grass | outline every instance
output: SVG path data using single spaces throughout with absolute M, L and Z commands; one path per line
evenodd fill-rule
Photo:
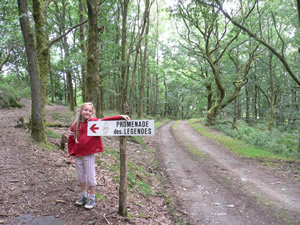
M 205 153 L 199 149 L 198 149 L 193 145 L 185 140 L 183 140 L 183 136 L 181 136 L 176 132 L 181 121 L 179 120 L 180 121 L 176 121 L 172 127 L 172 128 L 174 132 L 175 138 L 179 140 L 182 145 L 184 145 L 184 148 L 194 156 L 196 160 L 204 159 L 205 157 Z
M 130 141 L 137 143 L 141 145 L 143 149 L 146 149 L 146 144 L 142 136 L 129 136 L 128 139 Z
M 61 135 L 56 133 L 50 129 L 46 129 L 46 136 L 50 138 L 59 139 L 61 138 Z
M 146 196 L 149 195 L 153 195 L 154 193 L 150 184 L 148 180 L 151 175 L 147 172 L 143 166 L 138 166 L 135 162 L 128 160 L 128 178 L 127 176 L 128 182 L 128 188 L 129 190 L 137 192 Z M 109 155 L 113 157 L 114 159 L 112 163 L 105 165 L 102 161 L 102 166 L 106 166 L 106 168 L 115 173 L 115 182 L 119 182 L 120 177 L 119 170 L 120 172 L 119 154 L 116 150 L 112 149 L 106 149 L 103 153 L 105 158 L 105 155 Z
M 65 112 L 53 112 L 51 115 L 53 119 L 53 120 L 62 122 L 71 123 L 72 121 L 71 117 L 72 118 L 74 117 L 74 113 L 73 112 L 69 112 L 67 111 Z
M 155 129 L 159 129 L 160 127 L 170 121 L 168 120 L 170 119 L 162 119 L 164 120 L 155 121 Z
M 47 151 L 51 151 L 49 152 L 54 151 L 57 149 L 57 146 L 48 142 L 44 143 L 39 143 L 39 144 L 41 147 L 42 148 Z
M 2 77 L 0 84 L 0 108 L 4 108 L 15 107 L 21 108 L 22 106 L 20 103 L 21 98 L 30 98 L 30 92 L 31 94 L 30 88 L 27 83 L 20 79 L 16 79 L 12 76 L 8 76 L 6 77 Z
M 237 140 L 228 136 L 226 136 L 220 133 L 213 133 L 209 132 L 208 128 L 205 127 L 195 119 L 192 119 L 188 121 L 190 126 L 196 130 L 198 132 L 204 136 L 215 139 L 217 141 L 238 155 L 248 158 L 265 159 L 273 160 L 294 161 L 294 159 L 280 155 L 275 154 L 266 150 L 252 146 L 252 145 L 248 144 L 241 140 Z
M 107 198 L 107 197 L 97 192 L 95 194 L 95 198 L 101 200 L 106 200 Z

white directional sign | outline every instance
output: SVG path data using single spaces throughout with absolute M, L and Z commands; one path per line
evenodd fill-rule
M 154 120 L 123 120 L 113 121 L 109 120 L 107 121 L 89 121 L 88 124 L 88 136 L 150 136 L 154 135 Z

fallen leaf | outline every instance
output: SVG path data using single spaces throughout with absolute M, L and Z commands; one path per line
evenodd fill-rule
M 56 200 L 56 203 L 68 203 L 66 201 L 62 200 Z

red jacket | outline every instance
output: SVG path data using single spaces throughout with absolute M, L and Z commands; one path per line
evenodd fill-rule
M 78 131 L 79 133 L 78 139 L 78 143 L 75 142 L 74 134 L 74 130 L 75 124 L 72 125 L 70 130 L 70 134 L 68 140 L 68 145 L 69 155 L 78 156 L 83 156 L 93 154 L 100 152 L 103 152 L 103 148 L 102 141 L 100 136 L 87 136 L 87 133 L 88 121 L 97 121 L 100 119 L 96 118 L 92 118 L 88 120 L 83 122 L 80 122 Z M 122 118 L 119 116 L 112 116 L 114 117 L 109 117 L 103 118 L 100 120 L 119 120 Z

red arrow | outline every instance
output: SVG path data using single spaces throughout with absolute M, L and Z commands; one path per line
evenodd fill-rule
M 96 132 L 95 130 L 99 130 L 99 127 L 96 127 L 96 124 L 93 124 L 90 128 L 90 129 L 93 133 L 97 133 Z

